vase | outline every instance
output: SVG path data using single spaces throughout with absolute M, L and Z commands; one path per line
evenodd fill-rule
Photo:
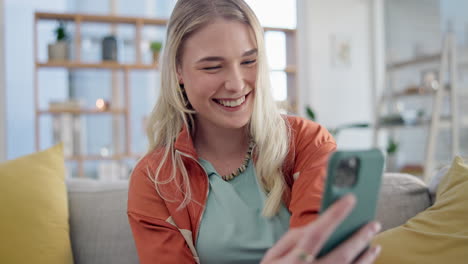
M 158 64 L 159 56 L 160 52 L 159 54 L 159 51 L 153 51 L 153 64 Z
M 107 61 L 117 61 L 117 40 L 115 36 L 111 35 L 103 38 L 102 43 L 102 60 Z
M 65 61 L 69 59 L 69 46 L 67 42 L 65 41 L 59 41 L 55 43 L 53 43 L 48 45 L 48 57 L 49 61 Z

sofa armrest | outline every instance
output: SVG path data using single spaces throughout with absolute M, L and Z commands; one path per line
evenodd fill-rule
M 420 212 L 431 206 L 431 199 L 427 185 L 421 180 L 414 176 L 408 174 L 396 173 L 385 173 L 382 182 L 377 209 L 376 219 L 382 223 L 382 231 L 402 225 L 408 220 Z

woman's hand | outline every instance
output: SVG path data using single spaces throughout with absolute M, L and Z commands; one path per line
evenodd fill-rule
M 324 264 L 328 263 L 333 264 L 362 263 L 372 263 L 377 257 L 380 250 L 380 246 L 368 248 L 357 260 L 356 258 L 368 245 L 373 236 L 380 230 L 380 225 L 376 222 L 371 222 L 363 227 L 351 237 L 326 255 L 318 259 L 316 257 L 326 241 L 332 233 L 351 211 L 356 201 L 355 197 L 350 194 L 338 201 L 333 205 L 322 215 L 315 221 L 303 227 L 289 230 L 266 254 L 261 264 L 281 264 L 285 263 L 292 264 L 298 264 L 311 263 Z

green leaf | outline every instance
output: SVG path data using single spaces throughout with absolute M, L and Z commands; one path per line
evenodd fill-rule
M 57 42 L 59 41 L 63 41 L 68 39 L 68 34 L 66 30 L 66 26 L 64 21 L 60 20 L 59 22 L 58 20 L 58 25 L 56 29 L 55 30 L 56 38 Z
M 313 121 L 315 121 L 316 117 L 314 112 L 308 105 L 306 108 L 306 111 L 308 118 L 312 120 Z
M 158 52 L 160 51 L 162 47 L 162 43 L 161 42 L 153 41 L 155 42 L 151 42 L 150 49 L 154 52 Z
M 394 139 L 390 138 L 388 142 L 387 148 L 386 151 L 387 149 L 387 154 L 390 155 L 391 155 L 397 152 L 398 148 L 398 144 Z

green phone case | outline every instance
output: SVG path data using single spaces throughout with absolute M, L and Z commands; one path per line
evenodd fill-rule
M 384 158 L 382 152 L 376 149 L 360 151 L 338 151 L 333 153 L 330 158 L 328 164 L 326 185 L 321 207 L 321 213 L 323 212 L 336 201 L 343 196 L 349 193 L 353 193 L 357 199 L 357 203 L 352 211 L 348 216 L 338 227 L 330 237 L 320 252 L 319 257 L 325 255 L 339 244 L 345 240 L 361 227 L 374 219 L 384 165 Z M 358 168 L 353 173 L 358 177 L 345 177 L 343 171 L 353 171 L 350 169 L 342 169 L 345 167 L 351 167 L 351 165 L 344 166 L 343 164 L 353 164 L 352 159 L 358 162 Z M 343 183 L 350 180 L 353 183 Z

